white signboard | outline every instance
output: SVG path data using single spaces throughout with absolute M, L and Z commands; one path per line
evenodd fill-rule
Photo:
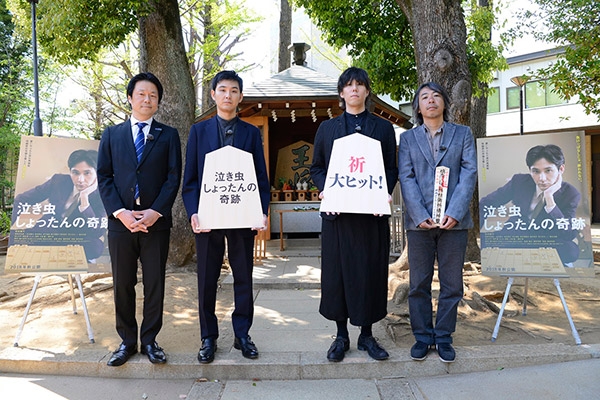
M 327 176 L 323 192 L 324 196 L 320 208 L 320 212 L 338 212 L 368 214 L 391 214 L 391 209 L 388 200 L 388 192 L 380 142 L 361 134 L 356 133 L 335 140 L 328 168 Z
M 226 229 L 259 227 L 263 225 L 263 216 L 259 192 L 252 154 L 231 146 L 225 146 L 206 155 L 201 187 L 198 213 L 200 225 L 203 229 Z

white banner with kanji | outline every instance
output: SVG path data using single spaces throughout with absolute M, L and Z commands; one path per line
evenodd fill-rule
M 320 208 L 320 212 L 337 212 L 367 214 L 380 214 L 391 215 L 391 210 L 388 198 L 387 184 L 380 142 L 361 134 L 356 133 L 335 140 L 328 168 L 326 181 L 323 191 L 323 197 Z
M 200 226 L 204 229 L 228 229 L 261 227 L 263 223 L 263 216 L 259 192 L 252 154 L 231 146 L 225 146 L 206 155 L 201 187 L 198 212 Z

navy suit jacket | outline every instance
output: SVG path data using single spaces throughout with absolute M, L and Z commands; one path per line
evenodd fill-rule
M 191 128 L 187 145 L 186 160 L 182 189 L 182 198 L 189 218 L 198 211 L 199 200 L 206 154 L 221 148 L 220 137 L 216 117 L 194 124 Z M 260 130 L 256 127 L 239 119 L 233 141 L 233 147 L 252 153 L 263 214 L 268 215 L 268 210 L 270 199 L 270 186 L 267 173 Z
M 470 128 L 466 126 L 445 122 L 437 159 L 434 159 L 424 126 L 420 125 L 401 134 L 398 158 L 400 184 L 406 211 L 405 223 L 408 230 L 416 230 L 418 225 L 432 216 L 435 173 L 436 166 L 444 166 L 450 169 L 445 213 L 459 222 L 453 229 L 468 229 L 474 226 L 470 213 L 470 205 L 477 178 L 477 163 L 475 142 Z
M 127 229 L 120 221 L 113 216 L 114 212 L 123 208 L 128 210 L 141 209 L 152 209 L 163 215 L 148 229 L 150 233 L 155 230 L 169 229 L 172 225 L 172 207 L 177 195 L 180 183 L 182 165 L 180 139 L 176 129 L 153 120 L 149 133 L 153 136 L 153 140 L 147 139 L 142 157 L 138 166 L 130 120 L 117 125 L 106 128 L 102 136 L 99 148 L 98 165 L 97 172 L 101 197 L 109 217 L 109 230 L 126 231 Z M 140 206 L 135 205 L 134 192 L 137 181 L 140 192 Z

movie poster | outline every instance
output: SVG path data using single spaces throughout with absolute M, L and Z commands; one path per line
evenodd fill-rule
M 479 186 L 480 235 L 482 254 L 482 273 L 488 275 L 521 276 L 587 276 L 593 273 L 593 260 L 590 223 L 590 214 L 585 165 L 584 132 L 559 133 L 477 139 Z
M 107 217 L 99 193 L 96 173 L 99 141 L 77 139 L 22 136 L 8 251 L 5 273 L 53 273 L 110 272 L 110 263 L 106 241 Z

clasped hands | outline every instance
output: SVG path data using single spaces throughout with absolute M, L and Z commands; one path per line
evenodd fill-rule
M 152 226 L 160 218 L 160 214 L 154 210 L 150 209 L 144 210 L 124 210 L 118 214 L 118 218 L 123 224 L 126 227 L 133 233 L 137 232 L 148 233 L 148 228 Z
M 457 220 L 449 216 L 445 215 L 442 220 L 441 224 L 437 224 L 430 218 L 420 223 L 417 227 L 423 229 L 429 229 L 438 228 L 448 230 L 454 228 L 458 224 Z

